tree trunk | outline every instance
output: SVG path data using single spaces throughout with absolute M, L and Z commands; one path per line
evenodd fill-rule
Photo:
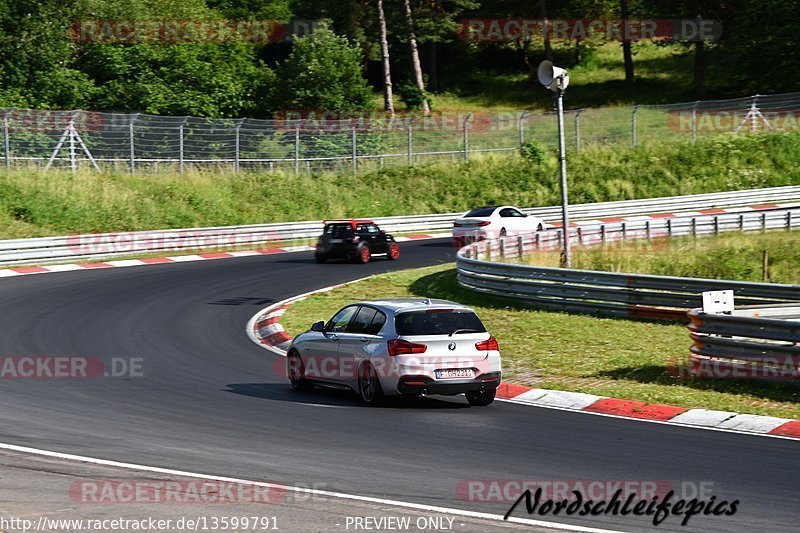
M 633 58 L 632 57 L 632 46 L 630 41 L 623 39 L 622 45 L 625 69 L 625 79 L 628 84 L 632 84 L 635 82 Z M 628 20 L 629 12 L 627 0 L 620 0 L 621 17 L 623 21 L 623 25 Z M 623 38 L 625 32 L 623 30 Z
M 424 80 L 420 61 L 418 48 L 414 28 L 412 10 L 409 0 L 404 0 L 404 8 L 406 21 L 408 28 L 408 35 L 411 58 L 416 85 L 422 96 L 422 111 L 425 116 L 430 115 L 430 107 L 426 95 Z
M 384 94 L 385 110 L 393 117 L 395 113 L 393 101 L 393 90 L 391 74 L 390 58 L 387 35 L 387 28 L 383 4 L 383 0 L 377 0 L 377 9 L 379 21 L 382 59 L 383 63 L 384 87 Z
M 540 16 L 542 20 L 542 29 L 545 52 L 546 59 L 552 62 L 554 60 L 553 51 L 550 38 L 550 32 L 545 0 L 540 0 L 539 4 L 540 10 Z
M 702 97 L 706 95 L 705 73 L 706 73 L 706 52 L 703 40 L 695 42 L 694 80 L 694 86 L 695 92 L 698 96 Z
M 437 41 L 435 37 L 430 43 L 429 66 L 429 87 L 434 92 L 438 90 L 438 58 Z

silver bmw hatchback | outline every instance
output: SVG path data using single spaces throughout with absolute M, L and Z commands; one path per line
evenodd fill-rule
M 483 406 L 491 404 L 501 381 L 501 360 L 498 344 L 471 308 L 446 300 L 403 298 L 357 302 L 342 308 L 327 322 L 319 321 L 293 339 L 287 354 L 287 373 L 294 390 L 309 390 L 316 384 L 354 390 L 367 403 L 377 403 L 385 396 L 425 396 L 429 394 L 452 395 L 465 394 L 470 405 Z

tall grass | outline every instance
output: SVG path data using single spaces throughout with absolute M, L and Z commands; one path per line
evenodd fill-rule
M 475 157 L 468 161 L 382 169 L 354 176 L 349 172 L 294 176 L 290 173 L 248 172 L 206 172 L 147 174 L 112 173 L 18 170 L 0 172 L 0 239 L 58 234 L 255 223 L 357 216 L 379 216 L 468 210 L 477 205 L 504 203 L 526 206 L 555 205 L 559 200 L 556 156 L 550 152 L 542 163 L 530 163 L 518 157 Z M 571 202 L 593 202 L 800 184 L 800 134 L 722 136 L 693 143 L 645 143 L 637 147 L 588 147 L 568 159 Z
M 572 255 L 573 268 L 617 272 L 748 281 L 765 281 L 790 284 L 800 284 L 800 232 L 776 231 L 763 234 L 755 233 L 725 233 L 715 237 L 681 237 L 670 240 L 662 239 L 649 244 L 643 241 L 632 243 L 612 243 L 602 246 L 575 249 Z M 558 266 L 559 258 L 555 253 L 537 253 L 525 258 L 525 262 L 545 266 Z M 765 253 L 767 262 L 764 269 Z

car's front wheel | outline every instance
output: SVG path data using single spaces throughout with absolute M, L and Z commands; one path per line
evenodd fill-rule
M 377 372 L 371 363 L 367 362 L 359 368 L 358 382 L 359 394 L 364 402 L 368 404 L 375 404 L 380 402 L 383 397 L 383 394 Z
M 299 353 L 294 350 L 288 354 L 287 364 L 287 368 L 291 385 L 293 389 L 301 391 L 309 390 L 313 388 L 313 384 L 308 381 L 305 377 L 305 369 Z
M 489 389 L 485 389 L 482 391 L 471 391 L 466 393 L 466 397 L 470 405 L 475 406 L 488 406 L 494 401 L 496 394 L 496 389 L 493 388 Z

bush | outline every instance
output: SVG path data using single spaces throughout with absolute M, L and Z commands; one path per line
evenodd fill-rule
M 521 151 L 522 157 L 528 161 L 537 165 L 540 165 L 544 163 L 547 157 L 548 151 L 542 143 L 536 140 L 527 142 L 522 146 Z

